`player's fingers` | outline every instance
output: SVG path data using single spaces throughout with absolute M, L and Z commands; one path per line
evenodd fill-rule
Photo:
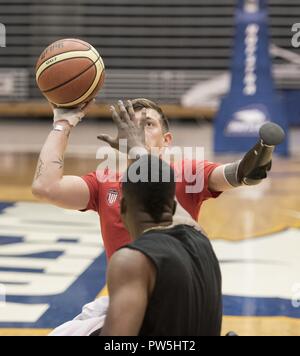
M 147 110 L 145 107 L 142 111 L 142 115 L 140 123 L 140 127 L 143 131 L 144 130 L 147 124 Z
M 121 101 L 118 101 L 118 104 L 120 112 L 121 120 L 127 124 L 128 125 L 132 124 L 131 123 L 131 120 L 126 108 L 123 102 L 123 101 L 119 100 Z
M 92 100 L 84 104 L 81 108 L 81 110 L 85 113 L 83 114 L 87 114 L 90 110 L 92 106 L 96 103 L 96 99 L 92 99 Z
M 113 120 L 117 126 L 117 127 L 121 128 L 124 124 L 124 123 L 117 112 L 114 106 L 112 106 L 111 105 L 110 110 L 112 114 L 112 118 Z
M 130 116 L 130 120 L 135 123 L 136 119 L 135 112 L 133 106 L 132 101 L 128 100 L 127 103 L 127 108 L 129 116 Z
M 145 136 L 147 121 L 147 109 L 144 108 L 142 111 L 142 115 L 141 120 L 139 124 L 140 136 L 142 140 L 142 141 L 144 144 L 146 140 Z

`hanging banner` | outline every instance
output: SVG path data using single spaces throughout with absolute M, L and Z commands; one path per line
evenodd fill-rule
M 259 129 L 267 122 L 273 122 L 279 124 L 288 134 L 288 127 L 286 114 L 284 108 L 276 92 L 272 75 L 272 63 L 269 51 L 269 39 L 268 12 L 265 0 L 239 0 L 236 15 L 236 29 L 234 53 L 232 68 L 232 80 L 229 94 L 223 100 L 220 109 L 216 119 L 215 130 L 215 152 L 219 153 L 236 152 L 247 152 L 257 141 Z M 284 155 L 288 155 L 288 138 L 283 144 L 277 147 L 277 153 Z

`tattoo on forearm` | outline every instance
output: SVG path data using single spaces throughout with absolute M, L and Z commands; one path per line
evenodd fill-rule
M 52 163 L 59 165 L 59 169 L 62 169 L 64 166 L 64 157 L 60 158 L 56 161 L 52 161 Z
M 43 163 L 42 159 L 40 159 L 38 165 L 37 172 L 35 178 L 36 181 L 42 174 L 43 169 L 44 165 L 44 161 Z

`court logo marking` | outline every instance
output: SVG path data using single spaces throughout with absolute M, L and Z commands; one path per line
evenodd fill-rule
M 18 203 L 14 204 L 0 204 L 0 307 L 2 301 L 2 307 L 0 313 L 0 328 L 32 328 L 51 329 L 73 318 L 81 312 L 82 306 L 94 300 L 103 288 L 105 284 L 106 258 L 104 252 L 97 216 L 90 213 L 72 212 L 42 204 L 26 203 Z
M 225 315 L 243 316 L 285 316 L 295 318 L 300 318 L 300 285 L 299 281 L 300 261 L 300 229 L 294 228 L 290 228 L 262 237 L 255 238 L 248 240 L 234 242 L 221 240 L 213 241 L 213 245 L 221 265 L 223 280 L 223 288 Z

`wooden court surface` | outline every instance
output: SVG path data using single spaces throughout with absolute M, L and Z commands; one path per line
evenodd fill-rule
M 269 234 L 293 227 L 300 229 L 300 156 L 289 159 L 276 158 L 270 179 L 257 188 L 237 190 L 224 194 L 216 200 L 208 201 L 203 208 L 200 219 L 201 224 L 212 240 L 217 239 L 222 239 L 230 241 L 239 241 Z M 0 201 L 34 201 L 30 187 L 37 159 L 37 154 L 8 154 L 1 154 L 0 191 Z M 233 330 L 242 335 L 300 335 L 300 319 L 283 317 L 225 317 L 223 324 L 223 333 Z M 97 165 L 96 160 L 66 157 L 65 174 L 81 175 L 94 170 Z M 40 335 L 47 334 L 49 330 L 15 330 L 0 330 L 0 335 Z M 214 159 L 221 162 L 229 161 L 230 157 Z

